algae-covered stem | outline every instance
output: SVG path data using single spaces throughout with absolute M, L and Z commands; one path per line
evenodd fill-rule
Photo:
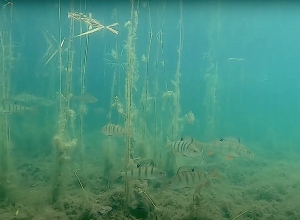
M 53 142 L 55 150 L 54 157 L 55 164 L 54 165 L 54 170 L 52 196 L 52 203 L 56 202 L 60 193 L 60 189 L 62 178 L 61 179 L 63 161 L 61 157 L 61 155 L 58 137 L 63 135 L 64 131 L 63 126 L 64 128 L 63 122 L 64 122 L 62 114 L 63 103 L 62 96 L 62 49 L 60 45 L 58 52 L 59 54 L 59 79 L 60 77 L 59 84 L 60 82 L 59 89 L 59 105 L 60 109 L 59 116 L 59 135 L 56 137 L 58 138 L 54 137 Z M 61 33 L 61 4 L 60 0 L 58 0 L 58 10 L 59 30 L 59 41 L 60 43 L 62 38 Z
M 134 9 L 134 1 L 132 0 L 131 3 L 132 4 L 131 11 L 131 20 L 127 24 L 128 28 L 127 51 L 127 56 L 128 64 L 126 76 L 125 90 L 126 98 L 126 113 L 125 118 L 126 140 L 126 152 L 125 165 L 125 169 L 129 169 L 128 168 L 130 162 L 131 142 L 131 138 L 133 131 L 132 107 L 133 101 L 132 94 L 134 83 L 134 75 L 136 71 L 136 53 L 135 48 L 136 38 L 136 34 L 138 22 L 138 11 Z M 126 178 L 125 185 L 125 196 L 126 208 L 129 203 L 129 193 L 130 189 L 129 182 Z
M 180 109 L 180 87 L 179 89 L 180 83 L 180 78 L 181 72 L 180 74 L 181 68 L 181 55 L 183 44 L 183 40 L 182 21 L 182 1 L 180 1 L 180 10 L 179 29 L 179 38 L 178 55 L 177 67 L 173 84 L 174 84 L 174 91 L 175 95 L 174 100 L 174 114 L 172 118 L 172 134 L 173 138 L 178 138 L 180 132 L 179 129 L 179 115 L 181 110 Z
M 146 56 L 143 55 L 142 60 L 145 64 L 145 72 L 146 74 L 144 80 L 143 91 L 141 97 L 142 109 L 143 113 L 142 124 L 142 140 L 145 141 L 146 141 L 147 133 L 147 125 L 146 120 L 148 108 L 149 94 L 149 68 L 150 56 L 152 41 L 152 36 L 153 38 L 151 19 L 150 7 L 150 3 L 149 1 L 148 7 L 148 11 L 149 29 L 149 37 L 148 48 Z
M 62 48 L 64 44 L 64 40 L 62 40 L 61 27 L 61 1 L 59 0 L 58 2 L 59 36 L 60 45 L 58 53 L 59 53 L 59 76 L 60 80 L 59 97 L 59 103 L 58 128 L 58 134 L 53 137 L 53 143 L 55 150 L 54 158 L 55 162 L 54 176 L 52 196 L 52 203 L 56 202 L 61 193 L 61 189 L 63 182 L 63 171 L 65 160 L 69 157 L 69 153 L 71 149 L 75 147 L 77 141 L 76 139 L 70 140 L 68 129 L 69 127 L 71 130 L 74 137 L 74 111 L 70 109 L 70 101 L 72 90 L 72 81 L 73 59 L 73 54 L 74 54 L 72 45 L 73 43 L 72 37 L 74 36 L 74 21 L 75 20 L 71 19 L 70 30 L 70 38 L 68 38 L 67 47 L 67 56 L 65 62 L 67 62 L 66 69 L 63 69 L 63 61 L 63 57 Z M 73 10 L 73 5 L 71 0 L 71 7 Z M 67 73 L 63 75 L 63 70 Z
M 81 169 L 83 169 L 84 151 L 85 145 L 84 147 L 83 134 L 83 118 L 86 113 L 86 104 L 82 101 L 80 102 L 79 113 L 79 127 L 80 131 L 79 133 L 80 153 L 80 163 Z M 89 35 L 86 35 L 85 38 L 85 45 L 83 61 L 84 62 L 80 63 L 80 73 L 81 91 L 81 95 L 84 95 L 86 91 L 85 92 L 86 86 L 86 69 L 88 53 L 89 37 Z M 80 33 L 82 33 L 82 22 L 80 22 Z M 82 38 L 80 38 L 80 49 L 82 49 Z M 86 14 L 86 0 L 84 3 L 84 8 Z M 80 55 L 80 60 L 82 60 L 81 57 L 81 52 Z M 89 26 L 87 25 L 86 25 L 87 27 Z
M 12 40 L 11 29 L 9 29 L 12 25 L 12 4 L 10 10 L 10 22 L 7 21 L 6 16 L 6 6 L 8 6 L 8 2 L 7 4 L 3 6 L 0 27 L 0 49 L 1 57 L 0 64 L 1 68 L 0 71 L 0 99 L 3 100 L 9 97 L 10 83 L 10 75 L 12 68 L 12 59 L 13 61 L 12 52 Z M 8 187 L 8 183 L 11 183 L 13 181 L 8 179 L 9 168 L 10 158 L 9 152 L 10 142 L 10 129 L 9 122 L 7 117 L 4 113 L 0 118 L 0 201 L 4 201 L 7 197 Z

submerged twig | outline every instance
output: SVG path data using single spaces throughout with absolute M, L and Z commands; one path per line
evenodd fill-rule
M 77 173 L 79 170 L 78 168 L 75 172 L 74 170 L 74 175 L 75 175 L 83 191 L 87 201 L 89 203 L 92 205 L 89 200 L 85 190 L 82 183 L 79 178 L 77 174 Z
M 144 194 L 156 210 L 157 209 L 159 208 L 155 205 L 155 204 L 153 200 L 146 192 L 146 191 L 141 188 L 138 188 L 138 193 L 143 194 Z
M 75 36 L 76 37 L 87 35 L 101 30 L 104 29 L 106 29 L 110 31 L 115 34 L 118 34 L 118 31 L 112 28 L 118 25 L 118 23 L 114 23 L 110 25 L 106 26 L 102 25 L 100 22 L 93 18 L 90 12 L 89 16 L 88 16 L 81 13 L 76 13 L 68 12 L 68 18 L 71 18 L 80 21 L 82 21 L 88 25 L 89 31 L 85 32 Z
M 251 209 L 247 210 L 241 213 L 232 219 L 230 220 L 234 220 L 238 218 L 246 213 L 250 211 L 250 210 Z

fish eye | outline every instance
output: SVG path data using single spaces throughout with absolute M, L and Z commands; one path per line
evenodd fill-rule
M 194 150 L 194 153 L 197 153 L 197 150 Z
M 246 152 L 249 154 L 252 152 L 248 151 Z

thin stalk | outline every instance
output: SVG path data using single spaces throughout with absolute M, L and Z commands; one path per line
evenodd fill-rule
M 182 1 L 180 1 L 180 10 L 179 29 L 179 37 L 178 56 L 177 67 L 175 75 L 174 83 L 174 91 L 175 95 L 174 100 L 174 114 L 172 118 L 172 134 L 173 138 L 178 138 L 178 137 L 180 133 L 179 127 L 179 123 L 180 107 L 180 80 L 181 72 L 180 74 L 181 68 L 181 56 L 183 44 L 182 15 Z

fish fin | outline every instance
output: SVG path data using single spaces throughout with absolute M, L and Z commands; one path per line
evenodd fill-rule
M 226 158 L 227 160 L 231 160 L 235 157 L 231 156 L 227 156 Z

